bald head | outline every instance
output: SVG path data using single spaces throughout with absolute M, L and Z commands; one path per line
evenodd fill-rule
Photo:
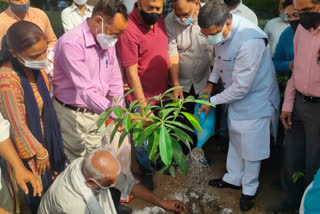
M 83 172 L 86 179 L 92 178 L 96 180 L 97 181 L 102 181 L 109 180 L 111 181 L 116 180 L 120 172 L 120 165 L 118 161 L 111 153 L 106 150 L 97 150 L 86 156 L 83 163 Z

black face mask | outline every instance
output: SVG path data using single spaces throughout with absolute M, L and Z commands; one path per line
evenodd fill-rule
M 143 20 L 145 24 L 150 25 L 154 25 L 160 18 L 161 14 L 152 12 L 153 13 L 145 13 L 147 12 L 143 11 L 142 6 L 140 12 L 140 13 Z
M 307 30 L 311 30 L 309 29 L 313 28 L 315 29 L 318 24 L 320 24 L 320 13 L 316 12 L 307 12 L 303 13 L 300 13 L 300 24 Z
M 288 21 L 293 31 L 295 32 L 299 24 L 300 20 L 296 20 L 292 21 Z

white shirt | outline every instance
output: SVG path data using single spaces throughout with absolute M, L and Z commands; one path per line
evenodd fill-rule
M 2 115 L 1 114 L 0 112 L 0 143 L 8 139 L 10 135 L 10 125 L 8 121 L 4 119 Z M 1 167 L 0 169 L 0 191 L 2 187 L 1 184 Z
M 245 18 L 249 20 L 257 25 L 258 25 L 258 19 L 256 15 L 252 10 L 242 3 L 240 3 L 236 8 L 229 12 L 232 14 L 238 15 Z
M 90 18 L 92 14 L 93 8 L 92 6 L 86 4 L 86 9 L 84 15 L 81 14 L 81 13 L 75 4 L 73 3 L 72 5 L 64 9 L 61 14 L 61 17 L 64 30 L 66 32 L 72 29 L 80 24 L 88 18 Z
M 255 77 L 258 71 L 261 64 L 263 57 L 265 46 L 264 40 L 260 39 L 252 39 L 245 42 L 240 49 L 235 61 L 234 68 L 232 75 L 232 85 L 226 89 L 221 93 L 211 97 L 210 101 L 215 105 L 224 104 L 228 104 L 240 99 L 246 96 Z M 214 67 L 210 76 L 209 81 L 215 83 L 217 83 L 220 77 L 220 71 L 217 70 L 217 64 L 219 63 L 215 62 Z
M 266 25 L 264 29 L 265 33 L 268 35 L 269 43 L 271 54 L 272 57 L 274 53 L 277 45 L 277 44 L 282 33 L 288 26 L 289 25 L 282 21 L 280 17 L 276 17 L 278 18 L 271 19 Z

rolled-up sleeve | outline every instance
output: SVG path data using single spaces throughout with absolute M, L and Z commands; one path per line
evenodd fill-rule
M 260 39 L 253 39 L 244 43 L 240 49 L 235 61 L 234 68 L 232 75 L 232 82 L 231 86 L 226 89 L 221 93 L 215 96 L 211 97 L 210 101 L 215 105 L 222 104 L 228 104 L 240 99 L 246 96 L 249 91 L 251 85 L 255 78 L 260 66 L 264 53 L 266 47 L 264 40 Z
M 112 99 L 111 101 L 104 96 L 100 93 L 99 93 L 95 83 L 90 76 L 90 72 L 86 64 L 85 51 L 81 46 L 75 44 L 69 43 L 65 43 L 61 48 L 60 55 L 61 65 L 62 63 L 67 71 L 66 73 L 73 84 L 77 92 L 84 102 L 85 102 L 89 109 L 91 109 L 98 114 L 102 113 L 106 109 L 112 107 Z M 120 79 L 121 77 L 121 72 L 119 71 Z

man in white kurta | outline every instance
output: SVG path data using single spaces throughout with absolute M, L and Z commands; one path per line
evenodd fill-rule
M 141 198 L 147 201 L 163 208 L 167 210 L 179 213 L 183 212 L 183 205 L 178 201 L 166 201 L 160 199 L 137 182 L 132 176 L 128 176 L 120 172 L 120 167 L 119 163 L 113 155 L 104 149 L 100 149 L 93 152 L 85 157 L 81 157 L 73 161 L 64 172 L 59 175 L 49 189 L 45 194 L 42 199 L 38 210 L 38 214 L 62 214 L 66 213 L 71 214 L 117 214 L 113 199 L 110 192 L 109 188 L 113 187 L 119 190 L 124 195 L 132 194 L 136 197 Z
M 200 10 L 199 21 L 199 25 L 202 33 L 208 37 L 208 41 L 214 46 L 216 55 L 215 60 L 214 67 L 207 86 L 203 91 L 210 94 L 213 87 L 221 77 L 225 90 L 221 93 L 211 97 L 210 101 L 215 105 L 228 104 L 228 122 L 230 139 L 227 160 L 227 172 L 222 179 L 214 179 L 208 182 L 211 185 L 218 188 L 232 188 L 236 189 L 242 187 L 242 195 L 240 201 L 240 206 L 241 210 L 246 211 L 252 208 L 254 204 L 254 199 L 259 183 L 258 179 L 261 165 L 261 160 L 267 159 L 270 154 L 270 126 L 273 125 L 273 133 L 276 134 L 276 128 L 280 98 L 274 67 L 271 58 L 266 34 L 255 25 L 246 19 L 239 16 L 230 14 L 225 4 L 211 2 L 207 4 Z M 208 113 L 209 107 L 204 105 L 200 111 L 204 110 Z

